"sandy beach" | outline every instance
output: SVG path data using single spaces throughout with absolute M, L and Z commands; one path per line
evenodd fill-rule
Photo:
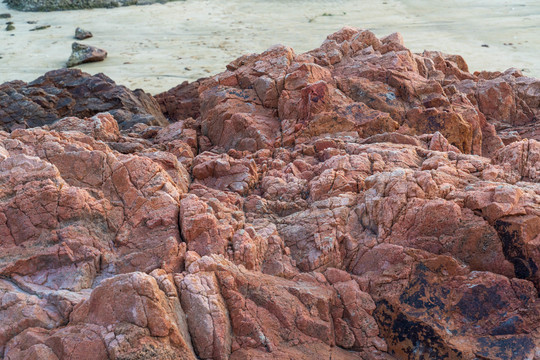
M 277 43 L 289 45 L 299 53 L 318 47 L 327 35 L 346 25 L 370 29 L 379 37 L 398 31 L 403 34 L 406 46 L 419 53 L 425 49 L 460 54 L 465 58 L 471 70 L 504 70 L 510 67 L 517 67 L 530 76 L 540 77 L 540 3 L 536 0 L 508 1 L 501 0 L 479 1 L 452 0 L 436 5 L 426 0 L 378 0 L 370 2 L 340 1 L 226 0 L 189 0 L 146 6 L 43 13 L 17 12 L 0 3 L 0 13 L 11 13 L 11 19 L 3 19 L 0 34 L 0 82 L 18 79 L 30 81 L 50 70 L 63 67 L 70 54 L 75 27 L 79 26 L 93 32 L 94 37 L 83 42 L 106 49 L 110 55 L 104 62 L 81 65 L 81 69 L 92 74 L 103 72 L 120 84 L 133 88 L 142 88 L 153 94 L 166 90 L 186 80 L 195 80 L 224 70 L 226 64 L 242 54 L 262 51 Z M 4 31 L 6 21 L 14 21 L 15 31 Z M 29 31 L 38 25 L 51 25 L 46 30 Z

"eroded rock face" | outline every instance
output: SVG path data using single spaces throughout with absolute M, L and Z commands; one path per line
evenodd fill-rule
M 379 39 L 369 31 L 347 28 L 329 36 L 320 48 L 299 55 L 283 45 L 233 61 L 224 73 L 177 87 L 157 96 L 161 110 L 173 124 L 145 121 L 134 124 L 138 111 L 152 112 L 130 94 L 130 102 L 105 102 L 103 114 L 84 110 L 84 106 L 102 101 L 104 92 L 75 91 L 67 111 L 59 110 L 62 97 L 48 92 L 53 83 L 62 95 L 86 81 L 107 84 L 103 77 L 73 76 L 69 71 L 48 74 L 34 86 L 13 82 L 1 85 L 5 103 L 0 112 L 28 109 L 28 118 L 22 117 L 0 133 L 0 356 L 9 359 L 80 359 L 90 353 L 97 359 L 538 359 L 540 344 L 540 271 L 540 147 L 535 135 L 540 103 L 539 82 L 514 71 L 470 74 L 462 57 L 434 52 L 410 53 L 398 33 Z
M 167 121 L 161 112 L 158 104 L 152 96 L 140 90 L 131 91 L 123 86 L 118 86 L 109 78 L 102 74 L 92 76 L 75 69 L 63 69 L 50 72 L 28 84 L 20 81 L 8 82 L 0 85 L 0 124 L 2 130 L 11 131 L 17 129 L 47 125 L 66 116 L 89 117 L 101 112 L 108 112 L 112 114 L 119 124 L 120 128 L 126 129 L 138 123 L 144 123 L 150 125 L 166 125 Z

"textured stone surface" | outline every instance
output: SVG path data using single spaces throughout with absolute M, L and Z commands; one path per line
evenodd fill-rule
M 75 31 L 75 33 L 74 37 L 79 40 L 82 40 L 93 37 L 93 35 L 90 31 L 77 27 Z
M 4 128 L 0 135 L 0 354 L 5 359 L 81 359 L 88 355 L 102 359 L 538 359 L 540 308 L 540 144 L 537 137 L 540 96 L 537 79 L 523 77 L 518 71 L 470 73 L 462 57 L 438 52 L 410 53 L 398 33 L 379 39 L 369 31 L 347 28 L 330 35 L 320 48 L 301 55 L 282 45 L 234 60 L 222 74 L 179 86 L 154 98 L 114 86 L 102 74 L 94 77 L 67 70 L 51 73 L 32 84 L 12 82 L 0 86 Z
M 72 53 L 69 58 L 66 64 L 68 68 L 85 63 L 103 61 L 107 57 L 107 53 L 105 50 L 92 46 L 75 42 L 72 45 Z
M 158 104 L 152 96 L 140 90 L 131 91 L 123 86 L 118 86 L 109 78 L 102 74 L 92 76 L 75 69 L 63 69 L 49 72 L 29 84 L 19 81 L 8 82 L 0 85 L 0 124 L 3 130 L 10 131 L 20 128 L 40 126 L 46 125 L 66 116 L 89 117 L 101 112 L 109 112 L 115 117 L 121 128 L 126 129 L 138 123 L 145 123 L 151 125 L 166 125 L 167 121 L 161 112 Z

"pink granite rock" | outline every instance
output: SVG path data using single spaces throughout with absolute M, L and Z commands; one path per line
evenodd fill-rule
M 7 359 L 105 359 L 536 359 L 540 344 L 538 291 L 540 287 L 540 147 L 537 136 L 540 99 L 539 82 L 516 71 L 470 73 L 463 57 L 434 51 L 412 54 L 398 33 L 379 39 L 370 31 L 348 27 L 328 36 L 320 47 L 301 55 L 282 45 L 260 54 L 245 55 L 230 63 L 223 73 L 181 85 L 157 97 L 163 113 L 173 124 L 150 119 L 155 101 L 140 94 L 128 101 L 101 76 L 91 77 L 67 71 L 51 73 L 31 85 L 14 82 L 0 85 L 0 115 L 7 114 L 0 141 L 0 357 Z M 95 83 L 98 100 L 89 99 L 87 83 Z M 75 81 L 76 91 L 60 85 L 62 77 Z M 109 103 L 111 94 L 119 94 L 122 105 Z M 77 99 L 65 109 L 58 107 L 69 99 Z M 139 100 L 141 113 L 132 108 Z

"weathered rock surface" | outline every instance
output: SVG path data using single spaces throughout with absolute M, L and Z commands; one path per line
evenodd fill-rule
M 540 104 L 539 80 L 523 77 L 518 71 L 470 74 L 462 57 L 434 52 L 410 53 L 398 33 L 379 39 L 369 31 L 347 28 L 329 36 L 320 48 L 300 55 L 283 45 L 233 61 L 224 73 L 170 90 L 154 98 L 113 85 L 103 75 L 93 76 L 67 70 L 51 73 L 31 84 L 12 82 L 0 86 L 0 113 L 7 132 L 0 132 L 0 354 L 5 359 L 81 359 L 88 355 L 100 359 L 540 359 L 540 144 L 535 137 Z
M 112 8 L 121 6 L 138 5 L 146 5 L 156 3 L 163 3 L 171 0 L 6 0 L 7 5 L 14 9 L 22 11 L 47 11 L 70 10 L 97 8 Z
M 113 115 L 121 128 L 126 129 L 138 123 L 144 123 L 150 125 L 166 125 L 167 122 L 154 98 L 141 90 L 132 91 L 122 86 L 118 86 L 109 78 L 102 74 L 92 76 L 75 69 L 62 69 L 49 72 L 30 83 L 26 83 L 19 81 L 8 82 L 0 85 L 0 124 L 3 130 L 10 131 L 21 128 L 41 126 L 48 124 L 66 116 L 89 117 L 101 112 L 108 112 Z
M 66 64 L 68 68 L 85 63 L 103 61 L 107 57 L 107 53 L 105 50 L 92 46 L 75 42 L 72 45 L 72 53 L 69 58 Z
M 77 27 L 75 31 L 75 38 L 79 40 L 82 40 L 93 37 L 93 35 L 90 31 L 82 29 L 83 28 Z

